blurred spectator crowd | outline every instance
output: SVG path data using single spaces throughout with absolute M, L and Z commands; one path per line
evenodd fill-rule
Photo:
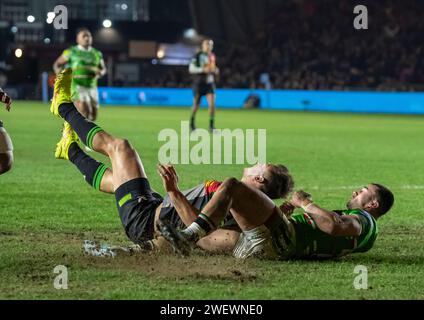
M 423 50 L 424 18 L 424 0 L 418 0 L 365 0 L 360 2 L 368 8 L 368 30 L 356 30 L 353 26 L 355 1 L 323 0 L 285 0 L 279 8 L 272 13 L 248 44 L 222 44 L 216 49 L 217 63 L 220 68 L 218 86 L 224 88 L 260 88 L 322 90 L 362 90 L 367 89 L 385 91 L 413 91 L 422 89 L 424 82 L 424 54 Z M 159 80 L 147 80 L 142 85 L 151 86 L 180 87 L 190 86 L 190 76 L 186 67 L 175 67 Z

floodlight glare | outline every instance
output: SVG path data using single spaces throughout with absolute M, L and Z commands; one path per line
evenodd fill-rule
M 113 25 L 112 24 L 111 20 L 107 19 L 106 18 L 103 22 L 103 27 L 105 28 L 109 28 Z
M 21 58 L 23 54 L 23 50 L 19 48 L 18 47 L 15 51 L 15 55 L 17 58 Z

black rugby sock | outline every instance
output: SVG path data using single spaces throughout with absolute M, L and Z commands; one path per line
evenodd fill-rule
M 209 217 L 202 213 L 200 213 L 197 219 L 189 226 L 185 229 L 181 231 L 187 238 L 189 240 L 193 242 L 197 242 L 200 238 L 204 237 L 212 231 L 216 229 L 216 227 L 213 222 Z
M 195 128 L 195 116 L 196 115 L 192 114 L 190 120 L 190 128 Z
M 77 134 L 83 143 L 90 148 L 93 149 L 93 144 L 92 146 L 94 135 L 103 130 L 98 126 L 94 123 L 90 121 L 80 114 L 76 108 L 73 103 L 64 103 L 59 106 L 59 113 L 62 118 L 70 124 L 72 128 Z
M 102 163 L 97 161 L 89 156 L 84 152 L 81 149 L 76 142 L 75 142 L 70 145 L 68 152 L 69 159 L 78 169 L 83 175 L 85 179 L 91 186 L 97 190 L 100 190 L 101 181 L 107 169 L 107 167 Z

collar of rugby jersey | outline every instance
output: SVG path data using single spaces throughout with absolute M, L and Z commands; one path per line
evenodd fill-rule
M 85 48 L 81 45 L 78 45 L 78 49 L 83 51 L 87 51 L 88 52 L 92 50 L 92 48 L 90 45 L 87 49 Z

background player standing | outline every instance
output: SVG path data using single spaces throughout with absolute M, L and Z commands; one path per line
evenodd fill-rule
M 73 100 L 79 112 L 91 121 L 95 121 L 97 117 L 98 103 L 98 99 L 97 80 L 106 74 L 106 67 L 101 52 L 92 47 L 92 36 L 89 30 L 85 28 L 82 28 L 77 31 L 77 45 L 66 49 L 58 59 L 54 62 L 53 69 L 57 75 L 63 67 L 68 66 L 73 70 L 73 78 L 71 91 Z
M 10 170 L 12 166 L 13 162 L 13 147 L 12 142 L 7 132 L 3 126 L 3 123 L 0 119 L 0 175 Z M 7 111 L 10 111 L 12 101 L 10 97 L 0 88 L 0 102 L 5 103 Z
M 214 43 L 211 39 L 205 39 L 202 43 L 201 50 L 193 57 L 189 67 L 189 71 L 193 76 L 194 79 L 193 84 L 193 93 L 194 95 L 192 111 L 190 122 L 191 131 L 196 129 L 195 122 L 195 116 L 200 106 L 200 98 L 205 95 L 208 103 L 210 119 L 209 126 L 211 132 L 215 127 L 214 119 L 215 113 L 215 78 L 219 71 L 216 65 L 216 58 L 214 53 L 212 52 Z

